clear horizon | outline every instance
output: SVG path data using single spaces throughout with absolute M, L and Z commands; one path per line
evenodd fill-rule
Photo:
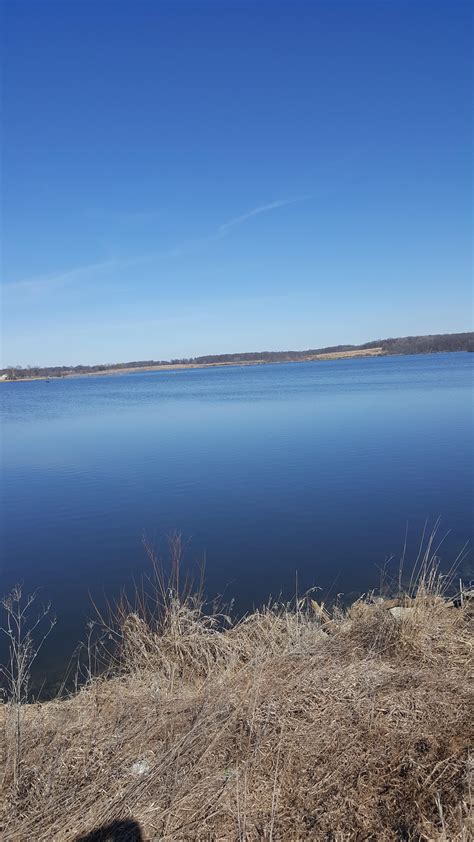
M 4 5 L 4 134 L 3 149 L 2 366 L 94 364 L 268 350 L 300 349 L 367 342 L 379 338 L 472 331 L 471 240 L 472 199 L 471 10 L 468 2 L 313 2 L 188 2 L 87 3 L 20 0 Z
M 332 345 L 309 348 L 259 348 L 231 351 L 220 354 L 216 352 L 205 353 L 191 357 L 155 358 L 145 358 L 141 359 L 137 358 L 126 360 L 118 359 L 110 361 L 99 360 L 89 363 L 81 363 L 81 362 L 70 364 L 71 368 L 75 366 L 120 365 L 146 362 L 150 361 L 156 363 L 163 362 L 170 363 L 174 360 L 178 362 L 182 360 L 195 359 L 199 359 L 203 357 L 233 355 L 241 354 L 242 355 L 260 353 L 301 353 L 322 351 L 327 347 L 344 347 L 350 344 L 341 341 Z M 356 349 L 362 345 L 378 341 L 382 342 L 393 339 L 402 339 L 410 337 L 379 337 L 376 339 L 369 339 L 364 342 L 350 346 Z M 20 364 L 18 368 L 41 368 L 68 367 L 66 363 L 48 364 L 44 366 L 34 366 L 30 363 L 24 364 Z M 439 334 L 424 334 L 424 336 L 455 336 L 467 333 L 472 335 L 473 331 L 458 332 Z M 418 337 L 423 335 L 413 335 L 413 338 Z M 15 368 L 15 366 L 7 366 L 6 368 Z M 432 353 L 443 353 L 441 350 Z M 444 353 L 453 353 L 446 350 Z

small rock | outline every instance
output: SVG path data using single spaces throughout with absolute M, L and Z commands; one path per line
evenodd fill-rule
M 150 763 L 146 760 L 140 760 L 133 763 L 130 770 L 131 774 L 135 777 L 139 777 L 148 773 L 151 769 Z
M 397 620 L 401 620 L 406 618 L 413 614 L 414 609 L 409 607 L 396 606 L 389 609 L 389 613 Z

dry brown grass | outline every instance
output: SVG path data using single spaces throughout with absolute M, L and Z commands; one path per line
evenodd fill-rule
M 187 369 L 196 369 L 219 368 L 231 366 L 250 366 L 290 362 L 288 359 L 272 360 L 262 358 L 253 360 L 239 360 L 208 363 L 169 363 L 146 366 L 133 366 L 107 369 L 98 371 L 77 373 L 73 371 L 64 372 L 60 377 L 67 378 L 109 376 L 131 373 L 141 373 L 155 371 L 173 371 Z M 384 355 L 383 346 L 374 348 L 345 351 L 341 351 L 304 355 L 293 361 L 304 362 L 316 360 L 333 360 L 349 358 L 379 356 Z M 0 382 L 25 382 L 35 380 L 50 380 L 52 375 L 39 375 L 28 377 L 21 377 L 15 380 L 4 380 L 0 378 Z
M 178 596 L 175 589 L 160 583 L 158 611 L 150 613 L 142 599 L 137 609 L 123 606 L 110 632 L 118 641 L 110 674 L 93 679 L 71 698 L 23 707 L 21 774 L 19 789 L 15 789 L 10 758 L 12 709 L 2 705 L 2 742 L 1 838 L 5 840 L 70 840 L 117 819 L 133 817 L 141 826 L 144 839 L 175 840 L 401 840 L 472 840 L 469 743 L 472 736 L 471 657 L 471 602 L 466 594 L 459 608 L 442 597 L 435 582 L 424 574 L 404 604 L 411 610 L 398 620 L 386 604 L 371 597 L 330 615 L 309 597 L 292 607 L 266 608 L 233 625 L 224 618 L 205 617 L 199 599 Z
M 384 355 L 384 351 L 382 346 L 378 346 L 370 349 L 359 349 L 351 351 L 343 351 L 329 352 L 318 354 L 310 355 L 304 359 L 308 360 L 332 360 L 361 357 L 371 357 Z

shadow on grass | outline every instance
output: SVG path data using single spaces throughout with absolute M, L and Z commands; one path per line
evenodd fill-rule
M 145 842 L 139 824 L 133 820 L 117 820 L 107 825 L 104 825 L 93 830 L 89 833 L 76 838 L 75 842 Z

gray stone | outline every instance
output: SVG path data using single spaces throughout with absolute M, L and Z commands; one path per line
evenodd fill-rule
M 400 620 L 405 619 L 411 615 L 413 615 L 414 609 L 409 607 L 396 606 L 389 609 L 389 612 L 395 619 Z

